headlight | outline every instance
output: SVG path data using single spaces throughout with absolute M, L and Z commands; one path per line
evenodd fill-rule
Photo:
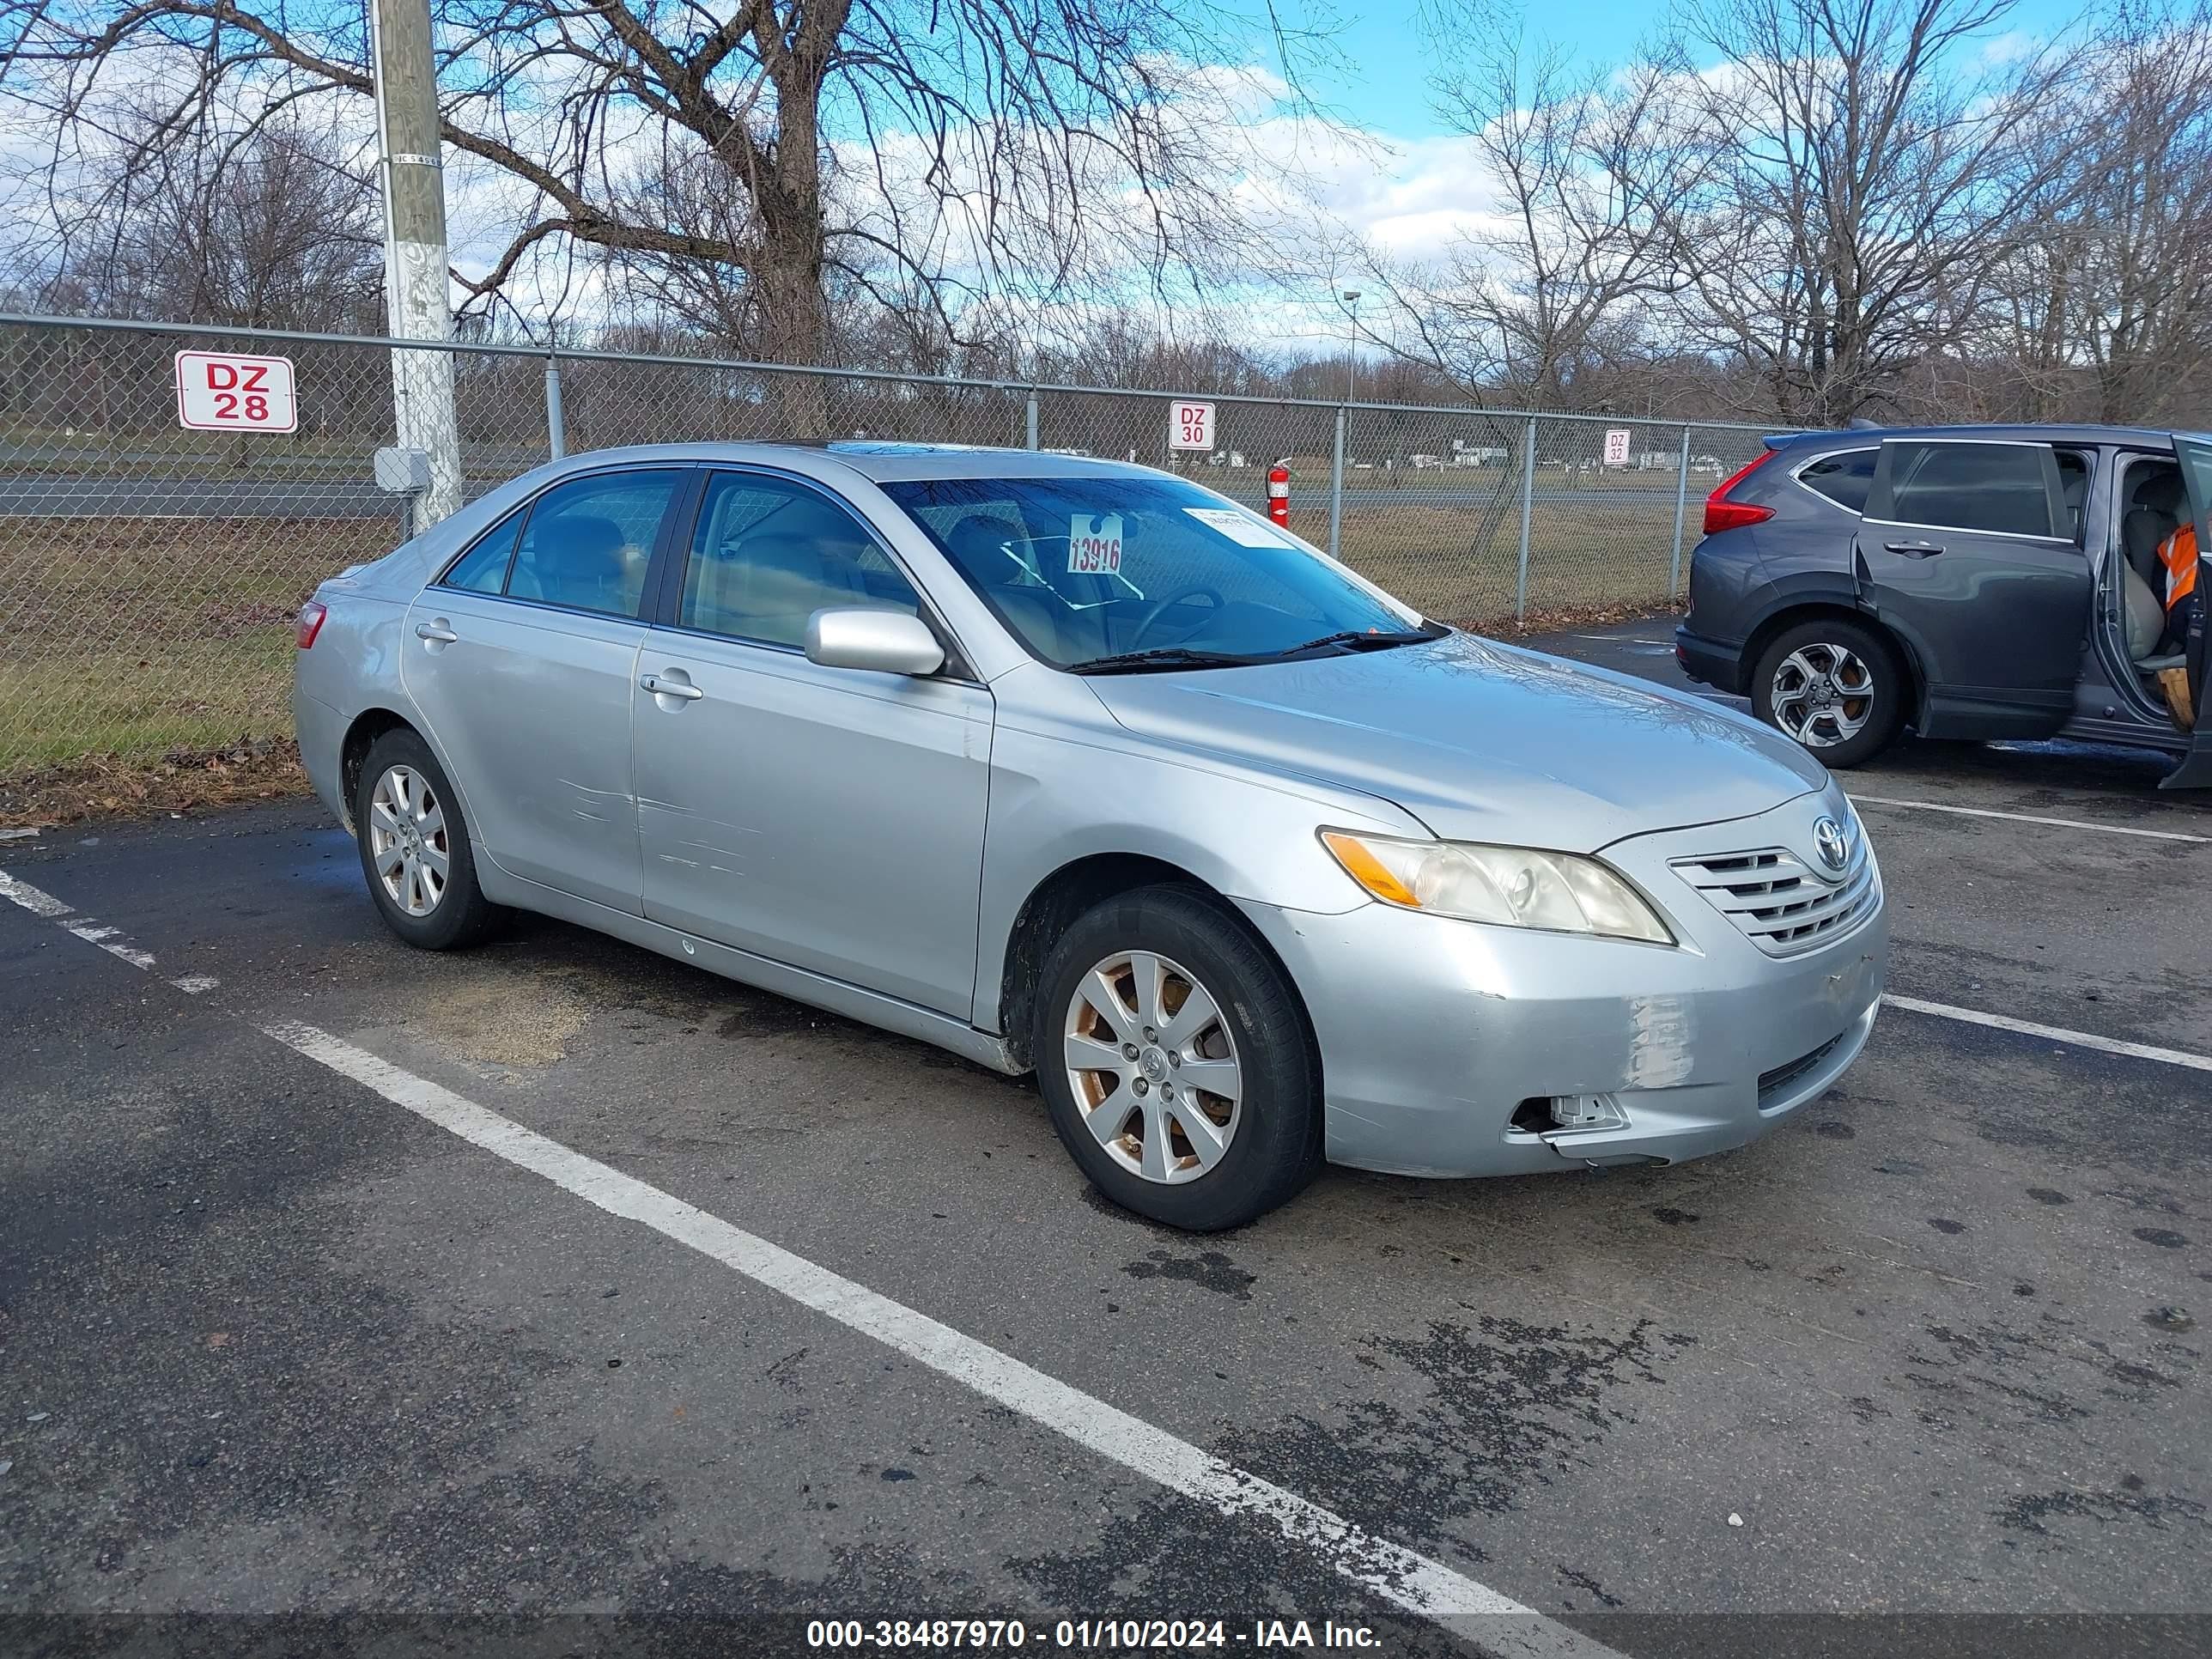
M 1386 903 L 1438 915 L 1516 927 L 1674 944 L 1674 937 L 1647 902 L 1630 885 L 1599 860 L 1571 854 L 1503 846 L 1406 840 L 1324 829 L 1320 838 L 1342 867 L 1368 894 Z

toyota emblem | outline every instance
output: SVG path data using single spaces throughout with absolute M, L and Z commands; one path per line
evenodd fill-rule
M 1848 861 L 1848 844 L 1844 830 L 1832 817 L 1823 816 L 1815 822 L 1813 830 L 1815 850 L 1822 865 L 1832 872 L 1842 873 Z

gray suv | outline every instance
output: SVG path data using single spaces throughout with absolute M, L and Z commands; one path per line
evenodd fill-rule
M 2160 693 L 2160 670 L 2184 669 L 2196 708 L 2205 672 L 2203 631 L 2169 628 L 2160 544 L 2190 521 L 2207 547 L 2206 507 L 2212 500 L 2212 438 L 2110 427 L 2024 425 L 1832 431 L 1768 438 L 1766 453 L 1713 490 L 1692 564 L 1689 611 L 1676 633 L 1676 657 L 1691 678 L 1751 699 L 1757 714 L 1838 769 L 1869 760 L 1908 725 L 1925 738 L 1979 739 L 2072 737 L 2157 747 L 2178 757 L 2164 787 L 2212 787 L 2212 741 L 2182 725 Z

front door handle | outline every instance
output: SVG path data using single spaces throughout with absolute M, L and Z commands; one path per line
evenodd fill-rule
M 639 683 L 641 688 L 657 696 L 673 697 L 686 701 L 698 700 L 705 695 L 702 688 L 688 683 L 667 679 L 657 674 L 647 673 L 640 677 Z
M 428 622 L 418 623 L 415 629 L 416 637 L 426 641 L 436 643 L 450 643 L 457 641 L 459 635 L 441 620 L 434 623 Z
M 1886 550 L 1894 554 L 1922 558 L 1940 555 L 1945 550 L 1942 545 L 1923 541 L 1899 541 L 1885 544 Z

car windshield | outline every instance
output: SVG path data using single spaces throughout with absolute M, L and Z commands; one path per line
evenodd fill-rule
M 1181 479 L 1130 476 L 952 479 L 885 483 L 883 489 L 920 525 L 1007 626 L 1036 656 L 1083 672 L 1218 666 L 1297 655 L 1377 648 L 1433 637 L 1445 631 L 1262 520 Z

